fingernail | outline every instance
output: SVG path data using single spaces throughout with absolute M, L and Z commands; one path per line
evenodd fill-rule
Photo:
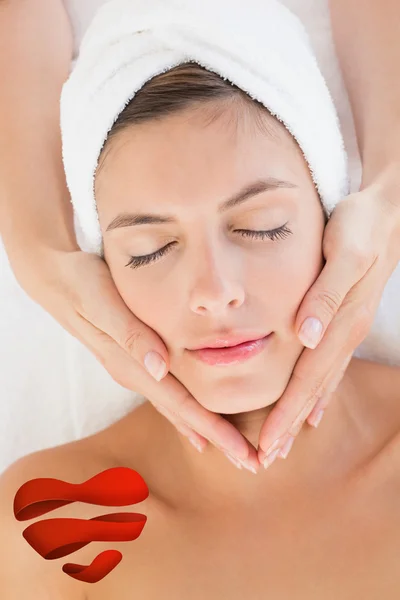
M 259 461 L 260 463 L 264 463 L 265 459 L 270 456 L 272 452 L 276 447 L 280 447 L 282 442 L 282 437 L 276 439 L 269 448 L 265 451 L 260 448 L 259 449 Z
M 311 425 L 316 428 L 317 428 L 322 418 L 324 413 L 324 409 L 321 409 L 317 414 L 315 418 L 315 419 L 312 420 Z
M 166 364 L 162 357 L 158 353 L 154 351 L 150 351 L 145 355 L 144 360 L 144 364 L 146 369 L 155 380 L 160 381 L 165 373 L 166 369 Z
M 296 422 L 292 425 L 291 430 L 293 437 L 297 436 L 301 430 L 304 423 L 304 420 L 301 414 L 298 419 L 299 419 L 297 423 Z
M 274 461 L 278 455 L 280 451 L 279 447 L 278 449 L 277 449 L 269 455 L 268 455 L 263 464 L 264 468 L 267 469 Z
M 254 466 L 242 461 L 239 461 L 242 466 L 246 469 L 250 471 L 255 474 L 257 474 L 257 471 Z
M 273 450 L 278 446 L 279 446 L 281 442 L 281 438 L 279 438 L 275 440 L 272 445 L 268 448 L 266 452 L 266 456 L 270 455 Z
M 280 451 L 280 456 L 282 456 L 282 458 L 286 459 L 291 449 L 295 438 L 292 435 L 283 446 Z
M 200 444 L 193 438 L 189 437 L 188 439 L 191 444 L 201 453 L 203 452 L 203 450 Z
M 224 453 L 225 455 L 237 468 L 242 469 L 242 464 L 237 460 L 229 454 L 225 452 Z
M 314 318 L 306 318 L 299 332 L 299 337 L 304 346 L 313 349 L 317 346 L 321 338 L 322 328 L 322 323 L 318 319 Z

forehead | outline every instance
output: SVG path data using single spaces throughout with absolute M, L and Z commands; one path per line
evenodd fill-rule
M 225 195 L 248 181 L 267 175 L 283 179 L 309 178 L 310 174 L 301 151 L 296 142 L 284 125 L 260 109 L 232 106 L 213 106 L 209 103 L 164 117 L 129 126 L 111 139 L 101 157 L 96 175 L 96 197 L 100 200 L 111 193 L 115 195 L 118 190 L 124 194 L 128 188 L 131 199 L 137 190 L 159 193 L 160 188 L 177 196 L 187 193 L 188 186 L 191 190 L 205 190 L 208 182 L 215 193 Z

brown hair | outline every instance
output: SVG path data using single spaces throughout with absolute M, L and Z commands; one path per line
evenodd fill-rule
M 174 67 L 169 70 L 154 77 L 147 82 L 143 86 L 128 103 L 119 115 L 111 129 L 101 151 L 100 156 L 102 155 L 109 141 L 117 134 L 128 126 L 167 116 L 194 104 L 222 100 L 237 102 L 253 110 L 258 123 L 269 135 L 273 136 L 274 127 L 268 127 L 268 123 L 277 123 L 265 106 L 253 99 L 239 87 L 215 73 L 208 70 L 194 62 L 187 62 Z M 216 107 L 215 116 L 220 113 Z M 269 115 L 269 119 L 261 118 Z M 227 106 L 223 104 L 221 108 Z

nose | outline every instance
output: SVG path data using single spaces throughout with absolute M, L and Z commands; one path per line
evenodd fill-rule
M 190 296 L 190 308 L 195 314 L 204 315 L 211 314 L 215 316 L 222 315 L 230 308 L 238 308 L 243 304 L 245 295 L 243 285 L 240 281 L 240 274 L 241 270 L 238 266 L 238 262 L 232 254 L 232 248 L 226 250 L 228 253 L 231 249 L 231 256 L 217 256 L 215 251 L 209 249 L 207 253 L 202 255 L 202 258 L 197 258 L 196 265 L 193 269 L 194 275 L 192 282 L 192 288 Z

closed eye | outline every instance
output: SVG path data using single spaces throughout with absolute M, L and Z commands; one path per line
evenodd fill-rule
M 270 230 L 265 231 L 263 230 L 257 231 L 253 230 L 239 229 L 234 230 L 244 237 L 256 238 L 264 240 L 266 238 L 276 241 L 278 239 L 283 239 L 292 233 L 292 231 L 286 227 L 286 222 L 283 226 Z M 138 256 L 132 256 L 130 260 L 126 266 L 134 269 L 151 263 L 157 260 L 162 256 L 168 253 L 171 248 L 177 243 L 175 242 L 170 242 L 170 243 L 153 253 L 148 255 Z

